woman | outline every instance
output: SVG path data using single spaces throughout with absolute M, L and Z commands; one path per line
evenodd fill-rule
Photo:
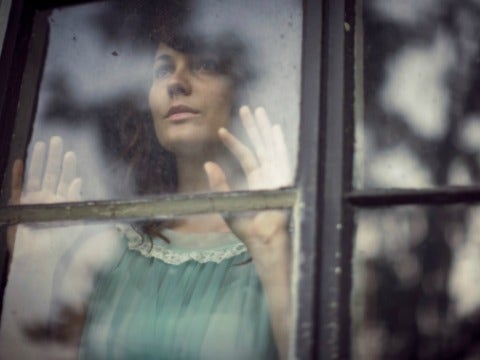
M 98 269 L 90 264 L 95 280 L 88 302 L 81 312 L 77 307 L 74 316 L 66 311 L 68 321 L 74 321 L 81 327 L 80 357 L 91 359 L 98 358 L 233 359 L 286 357 L 290 316 L 289 285 L 290 260 L 289 251 L 288 214 L 284 211 L 273 210 L 225 216 L 214 214 L 187 217 L 159 224 L 152 232 L 152 221 L 140 231 L 121 229 L 108 238 L 122 242 L 119 259 L 109 265 L 101 264 Z M 190 48 L 162 41 L 156 52 L 149 98 L 149 105 L 158 145 L 174 157 L 176 189 L 179 193 L 206 192 L 222 192 L 245 187 L 241 180 L 246 180 L 247 188 L 253 190 L 289 185 L 288 157 L 280 126 L 271 124 L 264 109 L 260 108 L 253 113 L 244 105 L 238 112 L 253 149 L 244 145 L 230 131 L 236 99 L 236 79 L 232 71 L 203 46 Z M 61 140 L 55 137 L 51 142 L 45 173 L 42 181 L 37 160 L 32 163 L 22 202 L 77 200 L 81 181 L 74 176 L 75 154 L 67 153 L 60 168 Z M 22 165 L 18 161 L 14 167 L 12 183 L 12 203 L 18 203 L 21 191 Z M 45 145 L 37 145 L 33 156 L 38 159 L 44 157 Z M 96 234 L 89 243 L 106 242 L 107 234 Z M 72 268 L 86 266 L 78 257 Z M 245 176 L 235 176 L 239 164 Z

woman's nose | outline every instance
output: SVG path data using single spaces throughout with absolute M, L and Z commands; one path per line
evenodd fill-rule
M 183 95 L 183 96 L 190 95 L 192 89 L 191 87 L 190 76 L 188 68 L 184 67 L 178 67 L 175 71 L 171 76 L 168 82 L 167 89 L 168 93 L 171 98 Z

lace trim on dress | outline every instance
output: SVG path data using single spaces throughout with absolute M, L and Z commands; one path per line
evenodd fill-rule
M 201 263 L 205 263 L 210 262 L 219 263 L 225 260 L 241 254 L 247 251 L 246 246 L 242 243 L 238 241 L 229 243 L 225 245 L 212 248 L 192 250 L 183 250 L 175 248 L 170 248 L 169 243 L 162 244 L 163 240 L 153 239 L 146 235 L 143 236 L 131 229 L 124 232 L 128 240 L 128 249 L 140 252 L 145 257 L 160 259 L 166 263 L 174 265 L 178 265 L 191 260 Z

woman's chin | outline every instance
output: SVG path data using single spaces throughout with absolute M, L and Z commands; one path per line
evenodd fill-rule
M 200 157 L 202 158 L 217 152 L 221 144 L 218 138 L 209 138 L 189 137 L 183 136 L 181 137 L 176 137 L 168 140 L 161 143 L 164 148 L 171 152 L 176 156 L 197 158 Z

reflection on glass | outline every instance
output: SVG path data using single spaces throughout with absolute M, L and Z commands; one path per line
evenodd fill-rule
M 297 130 L 299 115 L 299 88 L 301 32 L 301 6 L 294 1 L 268 2 L 203 1 L 163 2 L 113 1 L 56 9 L 49 18 L 49 41 L 27 164 L 34 156 L 34 146 L 37 141 L 48 143 L 51 137 L 56 135 L 62 138 L 64 150 L 75 152 L 83 200 L 117 198 L 163 193 L 210 191 L 203 166 L 205 162 L 215 162 L 225 171 L 231 189 L 273 188 L 290 184 L 295 169 Z M 233 151 L 226 135 L 218 136 L 219 127 L 223 127 L 251 149 L 252 162 L 265 160 L 271 176 L 257 186 L 247 184 L 237 152 Z M 264 107 L 272 124 L 279 124 L 285 135 L 283 140 L 278 127 L 265 123 L 265 114 L 255 115 L 256 134 L 243 126 L 239 109 L 246 104 L 252 111 L 258 107 Z M 183 176 L 197 179 L 199 183 L 184 185 Z M 277 162 L 286 163 L 291 171 L 276 172 L 281 167 Z M 58 169 L 62 161 L 56 159 Z
M 480 290 L 478 286 L 480 270 L 480 244 L 478 235 L 480 227 L 480 208 L 459 206 L 445 207 L 416 207 L 412 206 L 378 210 L 362 210 L 358 212 L 353 265 L 354 282 L 351 303 L 353 321 L 352 328 L 352 346 L 355 359 L 404 359 L 411 358 L 434 359 L 438 358 L 453 359 L 474 358 L 479 355 L 478 329 L 480 325 Z
M 292 185 L 294 165 L 292 159 L 298 114 L 298 87 L 301 7 L 296 1 L 249 3 L 216 1 L 160 2 L 117 1 L 55 10 L 49 18 L 51 34 L 31 147 L 24 177 L 21 162 L 15 162 L 11 203 L 58 202 L 167 193 L 225 192 L 234 189 L 269 189 Z M 47 351 L 60 351 L 83 358 L 201 358 L 274 358 L 287 352 L 290 318 L 290 238 L 287 211 L 270 210 L 239 215 L 208 214 L 158 222 L 150 219 L 118 229 L 97 225 L 23 225 L 9 231 L 9 245 L 14 252 L 2 323 L 2 341 L 16 346 L 0 346 L 11 359 L 21 357 L 29 348 L 24 342 Z
M 429 187 L 439 185 L 469 185 L 480 181 L 480 108 L 479 104 L 480 68 L 478 64 L 480 37 L 480 5 L 476 2 L 434 1 L 428 0 L 401 2 L 377 0 L 366 0 L 363 7 L 363 57 L 359 52 L 357 61 L 363 62 L 363 92 L 365 109 L 364 114 L 357 114 L 356 187 Z
M 231 214 L 225 218 L 215 213 L 160 222 L 142 221 L 132 224 L 93 223 L 20 225 L 16 230 L 15 249 L 5 296 L 0 333 L 0 357 L 8 359 L 27 358 L 100 358 L 155 359 L 159 358 L 212 359 L 274 359 L 286 350 L 289 333 L 289 235 L 286 231 L 288 212 L 271 210 L 259 213 Z M 260 239 L 261 232 L 250 238 L 244 231 L 253 231 L 251 221 L 259 223 L 276 246 Z M 204 229 L 193 232 L 185 230 L 185 225 L 201 222 Z

